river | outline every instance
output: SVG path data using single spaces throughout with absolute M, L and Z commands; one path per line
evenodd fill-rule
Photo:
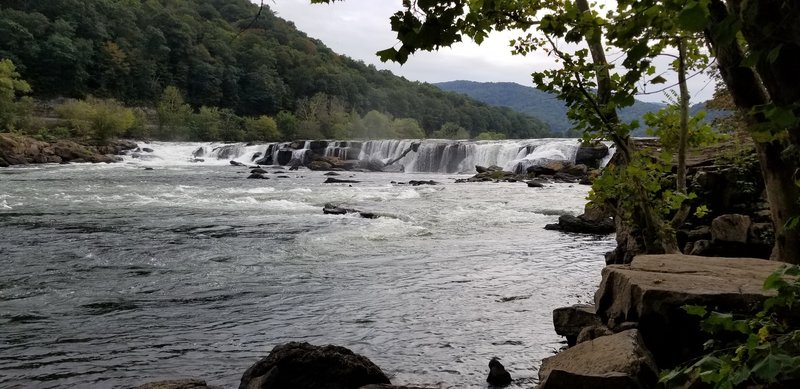
M 485 387 L 488 359 L 497 356 L 516 380 L 512 387 L 533 387 L 539 362 L 564 345 L 552 328 L 552 309 L 591 300 L 603 266 L 603 253 L 613 248 L 613 237 L 583 236 L 542 229 L 563 213 L 581 214 L 588 186 L 555 183 L 542 188 L 529 188 L 523 183 L 454 183 L 466 174 L 434 172 L 400 173 L 343 172 L 341 178 L 361 181 L 353 184 L 324 184 L 324 172 L 268 168 L 270 180 L 246 180 L 248 170 L 223 161 L 188 162 L 197 144 L 153 143 L 153 154 L 113 164 L 45 165 L 0 169 L 0 387 L 6 388 L 59 387 L 124 388 L 160 379 L 198 377 L 223 387 L 236 387 L 243 371 L 278 343 L 293 341 L 342 345 L 368 357 L 385 371 L 394 384 L 414 384 L 445 388 Z M 382 214 L 378 219 L 322 214 L 325 202 Z M 434 180 L 440 185 L 408 186 L 408 180 Z

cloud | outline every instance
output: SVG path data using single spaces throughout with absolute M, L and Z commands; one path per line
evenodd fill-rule
M 310 4 L 310 0 L 276 0 L 268 5 L 278 16 L 291 21 L 301 30 L 313 38 L 318 39 L 336 52 L 392 72 L 413 81 L 438 82 L 457 80 L 466 80 L 486 82 L 513 82 L 532 87 L 531 72 L 557 66 L 545 53 L 531 53 L 524 57 L 512 55 L 508 42 L 517 36 L 513 31 L 495 32 L 479 46 L 471 41 L 454 44 L 451 48 L 443 48 L 436 52 L 417 52 L 403 66 L 393 63 L 382 63 L 374 53 L 397 44 L 395 33 L 390 30 L 389 17 L 400 9 L 401 3 L 396 0 L 356 0 L 338 1 L 331 4 Z M 713 85 L 707 87 L 708 77 L 696 77 L 690 81 L 690 88 L 695 94 L 695 101 L 707 100 L 713 92 Z M 661 102 L 664 98 L 663 94 L 641 95 L 640 100 Z

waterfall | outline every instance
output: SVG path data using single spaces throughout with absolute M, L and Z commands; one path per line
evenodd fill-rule
M 140 145 L 154 149 L 154 154 L 140 153 L 136 158 L 141 162 L 180 164 L 190 164 L 198 158 L 209 164 L 224 164 L 231 160 L 249 164 L 274 165 L 288 165 L 295 159 L 307 165 L 312 155 L 319 155 L 347 160 L 379 160 L 385 163 L 402 156 L 396 163 L 403 166 L 405 172 L 458 173 L 474 173 L 476 165 L 489 167 L 495 165 L 512 172 L 524 173 L 528 167 L 543 164 L 551 160 L 574 162 L 580 143 L 577 139 L 546 139 L 479 141 L 432 140 L 317 141 L 291 142 L 275 142 L 260 144 L 184 143 L 156 142 Z M 414 145 L 418 145 L 417 151 L 402 154 Z M 603 160 L 603 164 L 609 160 L 609 156 Z

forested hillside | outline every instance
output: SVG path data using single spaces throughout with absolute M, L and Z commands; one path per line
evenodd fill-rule
M 483 132 L 496 132 L 511 138 L 539 137 L 549 135 L 548 127 L 536 119 L 505 108 L 493 107 L 458 94 L 446 93 L 431 85 L 409 81 L 335 53 L 318 41 L 297 30 L 292 23 L 278 17 L 265 5 L 263 10 L 246 0 L 7 0 L 0 3 L 0 59 L 11 59 L 22 77 L 30 83 L 34 97 L 112 98 L 131 106 L 157 107 L 164 100 L 167 87 L 174 87 L 166 98 L 184 99 L 196 113 L 202 107 L 214 107 L 239 116 L 278 116 L 280 112 L 293 114 L 300 127 L 282 130 L 285 136 L 323 137 L 362 136 L 351 122 L 356 117 L 363 121 L 371 110 L 390 119 L 403 118 L 415 119 L 428 136 L 460 131 L 475 136 Z
M 434 84 L 444 90 L 464 94 L 491 105 L 508 107 L 522 113 L 537 117 L 549 125 L 555 133 L 566 133 L 572 126 L 566 116 L 567 109 L 563 101 L 553 95 L 531 87 L 509 82 L 499 82 L 495 83 L 466 81 L 452 81 Z M 640 119 L 646 112 L 654 112 L 664 107 L 664 104 L 651 103 L 638 101 L 632 106 L 621 109 L 620 115 L 623 120 L 629 120 Z

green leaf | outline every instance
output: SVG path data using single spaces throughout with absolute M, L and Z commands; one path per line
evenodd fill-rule
M 377 52 L 376 54 L 380 59 L 382 62 L 386 62 L 395 59 L 398 53 L 397 49 L 392 48 L 387 49 L 383 50 Z
M 770 63 L 774 63 L 776 61 L 780 54 L 781 49 L 783 45 L 784 44 L 779 44 L 768 53 L 767 59 Z
M 657 76 L 650 80 L 650 83 L 653 84 L 662 84 L 666 82 L 667 81 L 664 77 L 660 76 Z
M 777 354 L 769 353 L 752 368 L 751 373 L 768 382 L 774 382 L 786 364 L 792 364 L 792 358 L 784 354 Z
M 707 311 L 705 307 L 704 306 L 694 305 L 685 305 L 681 307 L 687 314 L 695 316 L 703 317 L 706 315 Z
M 678 14 L 678 22 L 681 27 L 690 31 L 699 32 L 705 28 L 707 24 L 707 17 L 709 16 L 709 12 L 707 8 L 702 6 L 696 1 L 690 1 L 684 9 Z

